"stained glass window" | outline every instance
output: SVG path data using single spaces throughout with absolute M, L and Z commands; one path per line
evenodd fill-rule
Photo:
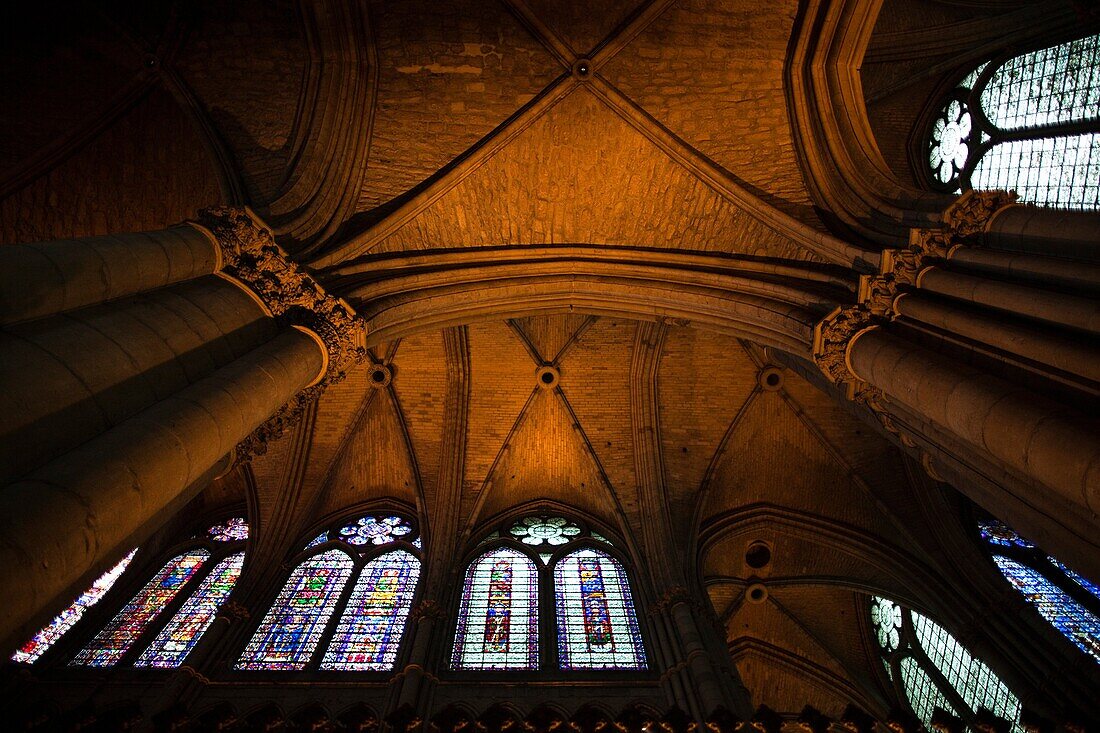
M 89 589 L 82 594 L 67 608 L 14 653 L 11 658 L 14 662 L 33 663 L 38 659 L 71 628 L 82 618 L 86 610 L 100 601 L 126 569 L 137 551 L 136 547 L 113 567 L 108 570 L 95 581 Z
M 558 561 L 554 571 L 559 662 L 562 669 L 595 668 L 644 669 L 646 665 L 645 653 L 625 571 L 617 560 L 598 550 L 585 548 L 570 554 Z
M 223 560 L 212 570 L 137 660 L 134 666 L 170 668 L 179 666 L 215 618 L 217 611 L 232 591 L 239 577 L 245 553 L 237 553 Z
M 1003 556 L 994 555 L 993 559 L 1007 579 L 1035 606 L 1042 616 L 1083 651 L 1100 661 L 1100 620 L 1034 569 Z
M 565 544 L 581 533 L 581 528 L 562 517 L 526 517 L 512 525 L 508 532 L 525 544 L 536 546 L 547 544 L 556 546 Z
M 229 542 L 246 540 L 249 536 L 249 527 L 245 519 L 241 517 L 234 517 L 221 524 L 215 525 L 208 530 L 208 534 L 212 540 L 220 542 Z
M 928 148 L 930 172 L 938 187 L 951 192 L 972 188 L 1017 190 L 1021 201 L 1070 209 L 1095 209 L 1100 207 L 1100 34 L 992 62 L 994 67 L 989 74 L 970 73 L 948 97 L 930 128 Z
M 451 665 L 460 669 L 536 669 L 538 665 L 538 612 L 537 567 L 527 556 L 511 548 L 499 548 L 483 554 L 470 565 L 466 574 Z
M 363 568 L 341 617 L 334 636 L 322 660 L 321 669 L 392 671 L 420 572 L 420 561 L 405 550 L 396 550 L 375 558 Z
M 888 672 L 895 665 L 904 695 L 913 711 L 929 728 L 936 707 L 971 722 L 979 709 L 986 709 L 1014 724 L 1013 730 L 1023 733 L 1019 723 L 1021 703 L 987 665 L 974 657 L 945 629 L 918 612 L 904 608 L 888 599 L 876 597 L 871 601 L 871 619 Z
M 1043 552 L 1002 522 L 991 518 L 979 520 L 979 532 L 991 551 L 992 558 L 1005 578 L 1024 596 L 1049 623 L 1095 661 L 1100 662 L 1100 602 L 1100 588 L 1059 561 Z
M 315 538 L 306 545 L 304 549 L 309 549 L 316 546 L 328 541 L 328 531 L 322 533 Z
M 116 663 L 161 611 L 199 570 L 210 556 L 208 551 L 200 549 L 182 554 L 170 560 L 131 600 L 69 664 L 76 666 L 110 667 Z
M 340 539 L 353 545 L 365 545 L 369 544 L 380 545 L 391 542 L 413 532 L 412 526 L 403 518 L 395 516 L 381 517 L 365 516 L 343 527 L 339 531 Z
M 341 550 L 334 549 L 306 559 L 296 567 L 273 605 L 264 618 L 248 644 L 237 665 L 239 669 L 295 670 L 304 668 L 312 656 L 328 621 L 334 612 L 341 592 L 354 567 L 354 560 Z

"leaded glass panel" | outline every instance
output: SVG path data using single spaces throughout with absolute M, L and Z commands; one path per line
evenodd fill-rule
M 246 521 L 243 517 L 233 517 L 223 523 L 211 527 L 208 531 L 210 538 L 215 541 L 222 542 L 229 542 L 246 540 L 249 536 L 249 527 Z
M 985 664 L 971 655 L 952 635 L 936 623 L 916 612 L 910 611 L 916 639 L 930 661 L 935 665 L 973 711 L 982 707 L 1010 721 L 1018 720 L 1021 707 L 1020 702 Z
M 903 657 L 899 663 L 901 678 L 911 707 L 915 715 L 924 723 L 928 730 L 932 730 L 931 723 L 936 707 L 957 716 L 958 712 L 953 708 L 929 676 L 912 657 Z
M 586 548 L 574 552 L 558 561 L 554 571 L 559 661 L 563 669 L 597 668 L 646 669 L 646 658 L 625 571 L 617 560 L 598 550 Z
M 581 533 L 580 527 L 562 517 L 546 517 L 530 516 L 514 523 L 508 533 L 525 544 L 536 546 L 546 544 L 556 546 L 565 544 Z
M 182 554 L 170 560 L 131 600 L 69 664 L 76 666 L 110 667 L 117 662 L 162 610 L 200 569 L 210 556 L 208 551 L 200 549 Z
M 994 560 L 1006 578 L 1015 587 L 1032 603 L 1044 618 L 1081 649 L 1100 662 L 1100 620 L 1095 616 L 1035 570 L 1006 557 L 994 555 Z
M 397 516 L 378 517 L 372 516 L 365 516 L 339 529 L 339 538 L 352 545 L 360 546 L 369 544 L 380 545 L 394 541 L 412 533 L 414 528 L 405 520 Z
M 902 623 L 902 610 L 898 605 L 885 598 L 873 598 L 871 608 L 871 617 L 880 645 L 885 651 L 890 652 L 898 649 L 900 645 L 900 635 Z
M 1052 556 L 1048 556 L 1048 559 L 1071 579 L 1094 596 L 1100 599 L 1100 587 L 1090 581 L 1066 566 Z
M 32 664 L 38 659 L 71 628 L 82 618 L 86 610 L 100 601 L 126 569 L 137 551 L 136 547 L 120 561 L 97 579 L 88 590 L 83 593 L 66 609 L 38 632 L 35 636 L 14 652 L 10 659 L 16 662 Z
M 537 567 L 527 556 L 509 548 L 500 548 L 484 554 L 471 563 L 466 574 L 451 665 L 459 669 L 538 669 L 538 610 Z
M 297 566 L 253 636 L 237 664 L 238 669 L 294 670 L 304 668 L 315 650 L 326 625 L 334 611 L 341 592 L 353 570 L 354 562 L 345 552 L 334 549 L 304 560 Z
M 1074 209 L 1091 209 L 1100 206 L 1100 134 L 1088 134 L 1030 139 L 998 143 L 982 156 L 971 175 L 971 187 L 978 189 L 1014 189 L 1024 202 Z
M 1009 130 L 1085 120 L 1100 116 L 1100 36 L 1092 36 L 1013 57 L 1004 63 L 992 73 L 981 94 L 982 107 L 990 122 L 1002 129 Z
M 170 668 L 179 666 L 215 618 L 218 610 L 231 593 L 240 575 L 245 553 L 237 553 L 225 559 L 216 566 L 161 631 L 135 663 L 136 667 L 149 667 Z
M 374 559 L 364 567 L 348 601 L 335 633 L 321 664 L 321 669 L 392 671 L 420 573 L 420 561 L 405 550 L 395 550 Z

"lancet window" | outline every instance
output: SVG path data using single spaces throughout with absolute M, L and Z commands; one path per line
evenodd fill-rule
M 991 518 L 979 520 L 978 526 L 981 537 L 992 559 L 1008 582 L 1020 592 L 1048 622 L 1095 662 L 1100 663 L 1100 588 L 1042 551 L 1002 522 Z
M 231 593 L 240 574 L 244 558 L 244 545 L 248 536 L 248 523 L 241 517 L 234 517 L 208 528 L 203 534 L 176 548 L 171 556 L 154 575 L 98 632 L 70 661 L 70 666 L 109 667 L 128 662 L 138 667 L 175 667 L 180 665 L 212 623 L 220 607 Z
M 255 631 L 236 667 L 245 670 L 282 670 L 387 671 L 394 668 L 421 571 L 420 540 L 415 524 L 402 515 L 369 515 L 351 519 L 327 528 L 306 545 L 277 598 Z
M 948 94 L 930 128 L 927 140 L 928 179 L 933 187 L 949 192 L 971 189 L 1009 189 L 1017 191 L 1021 201 L 1067 209 L 1097 209 L 1100 205 L 1100 34 L 1020 54 L 1002 56 L 975 69 Z
M 1024 733 L 1019 721 L 1021 705 L 1018 699 L 987 665 L 975 657 L 941 626 L 925 616 L 885 598 L 872 597 L 870 613 L 886 672 L 900 697 L 907 702 L 915 715 L 931 730 L 932 717 L 939 710 L 959 718 L 972 725 L 978 712 L 984 709 L 1010 722 L 1017 733 Z
M 452 657 L 452 668 L 485 670 L 592 669 L 646 670 L 648 664 L 626 569 L 607 539 L 562 516 L 528 516 L 507 522 L 503 528 L 486 536 L 468 565 L 460 601 Z M 553 627 L 552 639 L 539 630 Z

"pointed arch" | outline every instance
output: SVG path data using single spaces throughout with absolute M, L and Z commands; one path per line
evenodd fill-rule
M 313 656 L 327 623 L 334 612 L 341 593 L 352 573 L 355 561 L 342 549 L 332 549 L 303 560 L 294 570 L 252 637 L 236 665 L 238 669 L 257 670 L 294 670 L 304 668 Z
M 538 571 L 534 562 L 525 554 L 507 547 L 501 547 L 484 553 L 471 562 L 466 573 L 452 657 L 452 666 L 457 669 L 537 669 L 539 664 L 538 611 Z
M 172 601 L 192 577 L 196 575 L 212 554 L 207 549 L 195 549 L 178 555 L 169 560 L 161 569 L 70 662 L 70 666 L 112 667 L 119 661 L 161 612 L 165 605 Z
M 554 567 L 554 582 L 557 616 L 557 635 L 560 667 L 564 669 L 646 669 L 647 663 L 628 578 L 622 564 L 612 556 L 594 548 L 584 547 L 561 558 Z
M 351 671 L 367 670 L 386 671 L 393 669 L 420 574 L 420 560 L 408 551 L 398 549 L 374 558 L 363 567 L 342 614 L 334 635 L 320 664 L 321 669 Z
M 239 552 L 221 561 L 207 576 L 141 655 L 135 663 L 136 667 L 156 667 L 169 668 L 179 666 L 213 621 L 220 607 L 232 592 L 240 575 L 245 553 Z

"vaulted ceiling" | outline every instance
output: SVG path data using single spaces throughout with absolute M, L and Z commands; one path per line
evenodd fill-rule
M 285 247 L 370 318 L 393 307 L 394 294 L 377 283 L 394 271 L 434 293 L 448 283 L 430 278 L 461 266 L 468 250 L 486 248 L 469 293 L 511 288 L 499 304 L 439 317 L 427 295 L 411 317 L 373 323 L 370 362 L 356 368 L 246 470 L 217 484 L 202 501 L 217 503 L 252 494 L 259 551 L 283 557 L 316 522 L 373 499 L 404 502 L 419 511 L 428 539 L 457 551 L 493 518 L 524 502 L 556 502 L 588 515 L 626 540 L 639 563 L 667 562 L 641 543 L 647 503 L 661 505 L 683 569 L 704 584 L 753 701 L 795 712 L 808 702 L 833 715 L 851 701 L 881 713 L 891 706 L 866 634 L 865 593 L 880 592 L 922 604 L 966 582 L 937 548 L 948 535 L 957 560 L 968 551 L 959 503 L 774 346 L 805 356 L 813 323 L 856 288 L 854 275 L 841 271 L 861 250 L 830 234 L 803 178 L 788 114 L 784 68 L 799 9 L 798 0 L 614 0 L 606 3 L 460 0 L 344 3 L 246 0 L 240 3 L 84 5 L 60 23 L 31 16 L 3 80 L 5 97 L 27 100 L 0 113 L 12 134 L 0 150 L 0 237 L 11 242 L 163 227 L 218 201 L 250 204 L 273 225 Z M 691 296 L 724 314 L 742 305 L 721 300 L 727 267 L 784 303 L 774 328 L 754 330 L 755 310 L 731 330 L 677 318 L 676 299 Z M 635 309 L 627 296 L 573 308 L 559 293 L 624 289 L 659 305 Z M 540 263 L 566 257 L 554 294 L 524 285 Z M 661 267 L 692 274 L 694 292 L 661 291 Z M 770 543 L 773 561 L 763 570 L 746 566 L 745 549 L 753 540 Z M 747 602 L 744 589 L 759 576 L 770 590 L 762 603 Z M 561 372 L 557 386 L 546 389 L 534 375 L 545 364 Z M 963 2 L 944 11 L 946 26 L 978 11 Z M 380 387 L 369 376 L 374 363 L 391 367 L 393 380 Z M 760 380 L 766 367 L 782 367 L 779 386 Z M 617 269 L 602 275 L 594 263 L 613 260 Z M 981 603 L 956 612 L 972 621 Z

